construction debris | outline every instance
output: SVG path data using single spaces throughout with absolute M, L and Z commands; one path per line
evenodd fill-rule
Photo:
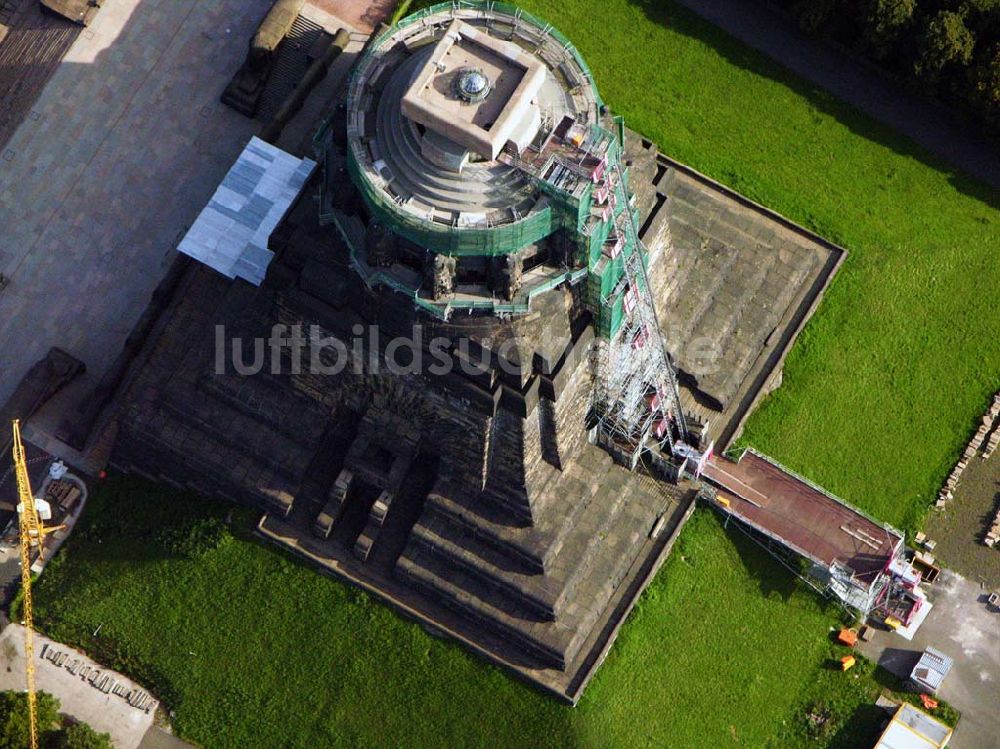
M 948 476 L 935 504 L 936 509 L 942 509 L 952 500 L 960 478 L 969 461 L 978 453 L 985 443 L 985 447 L 982 451 L 982 459 L 988 459 L 1000 444 L 1000 423 L 998 419 L 1000 415 L 1000 392 L 997 392 L 990 407 L 983 417 L 979 427 L 967 446 L 961 458 Z M 987 541 L 987 545 L 994 545 Z
M 89 683 L 95 688 L 106 694 L 113 694 L 127 701 L 130 706 L 148 713 L 156 706 L 157 700 L 145 691 L 137 688 L 133 689 L 122 683 L 108 673 L 89 666 L 84 666 L 81 659 L 75 658 L 67 664 L 71 652 L 57 651 L 45 643 L 38 657 L 49 661 L 57 667 L 65 667 L 69 673 Z

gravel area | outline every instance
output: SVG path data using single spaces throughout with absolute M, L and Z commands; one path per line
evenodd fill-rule
M 995 737 L 1000 736 L 1000 711 L 996 710 L 1000 676 L 1000 612 L 987 605 L 979 585 L 949 570 L 945 570 L 935 585 L 926 588 L 933 608 L 911 642 L 898 635 L 877 629 L 872 640 L 859 645 L 860 652 L 901 678 L 907 678 L 925 648 L 933 647 L 954 658 L 954 665 L 940 689 L 939 695 L 963 713 L 953 739 L 949 744 L 949 749 L 987 749 L 997 746 Z
M 979 455 L 972 459 L 963 473 L 953 500 L 941 511 L 932 512 L 925 524 L 925 533 L 938 543 L 933 552 L 943 565 L 955 569 L 970 580 L 983 584 L 989 589 L 1000 590 L 1000 546 L 990 548 L 984 545 L 983 539 L 1000 505 L 1000 450 L 985 462 Z

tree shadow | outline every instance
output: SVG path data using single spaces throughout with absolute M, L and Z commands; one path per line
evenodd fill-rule
M 674 31 L 704 43 L 735 66 L 783 85 L 806 100 L 817 110 L 835 119 L 855 134 L 945 174 L 957 190 L 995 209 L 1000 209 L 1000 151 L 991 143 L 976 137 L 973 132 L 962 132 L 956 123 L 945 121 L 941 127 L 956 131 L 954 141 L 947 148 L 955 153 L 954 161 L 967 167 L 974 176 L 920 145 L 902 132 L 836 96 L 836 87 L 850 86 L 850 94 L 876 111 L 884 110 L 886 96 L 905 98 L 911 107 L 923 112 L 925 119 L 942 119 L 942 114 L 933 103 L 920 101 L 901 89 L 882 92 L 889 84 L 870 73 L 864 74 L 854 61 L 838 58 L 833 51 L 821 48 L 812 52 L 820 57 L 833 56 L 838 73 L 827 70 L 814 70 L 811 75 L 826 77 L 831 90 L 813 83 L 769 56 L 767 51 L 759 51 L 673 0 L 628 0 L 642 9 L 651 22 L 668 25 Z M 776 16 L 774 37 L 787 37 L 788 46 L 809 45 L 820 47 L 820 43 L 805 36 L 786 19 Z M 929 129 L 924 137 L 931 138 L 933 131 Z M 995 181 L 992 187 L 985 180 Z
M 874 704 L 862 704 L 855 709 L 850 716 L 830 738 L 824 746 L 828 749 L 855 749 L 874 745 L 880 733 L 888 722 L 891 716 L 886 710 Z

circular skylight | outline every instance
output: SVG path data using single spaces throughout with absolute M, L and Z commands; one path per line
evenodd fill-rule
M 468 69 L 459 72 L 456 78 L 455 88 L 458 95 L 463 99 L 469 102 L 478 102 L 484 100 L 491 90 L 491 85 L 487 76 L 480 69 Z

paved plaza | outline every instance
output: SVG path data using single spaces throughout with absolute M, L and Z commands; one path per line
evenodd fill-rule
M 871 642 L 861 644 L 861 654 L 876 661 L 900 678 L 907 678 L 925 647 L 934 647 L 956 660 L 940 690 L 940 696 L 964 713 L 949 746 L 953 749 L 980 749 L 990 746 L 1000 731 L 1000 716 L 996 709 L 997 685 L 1000 681 L 1000 613 L 986 604 L 986 592 L 978 585 L 946 569 L 928 592 L 933 608 L 913 639 L 908 642 L 897 635 L 878 630 Z
M 60 346 L 86 363 L 88 373 L 58 405 L 63 412 L 77 405 L 114 359 L 172 259 L 176 242 L 201 208 L 258 125 L 221 105 L 218 96 L 246 54 L 248 41 L 270 4 L 269 0 L 107 0 L 92 26 L 81 34 L 29 114 L 0 154 L 0 270 L 11 282 L 0 294 L 0 403 L 8 397 L 26 370 L 52 346 Z

